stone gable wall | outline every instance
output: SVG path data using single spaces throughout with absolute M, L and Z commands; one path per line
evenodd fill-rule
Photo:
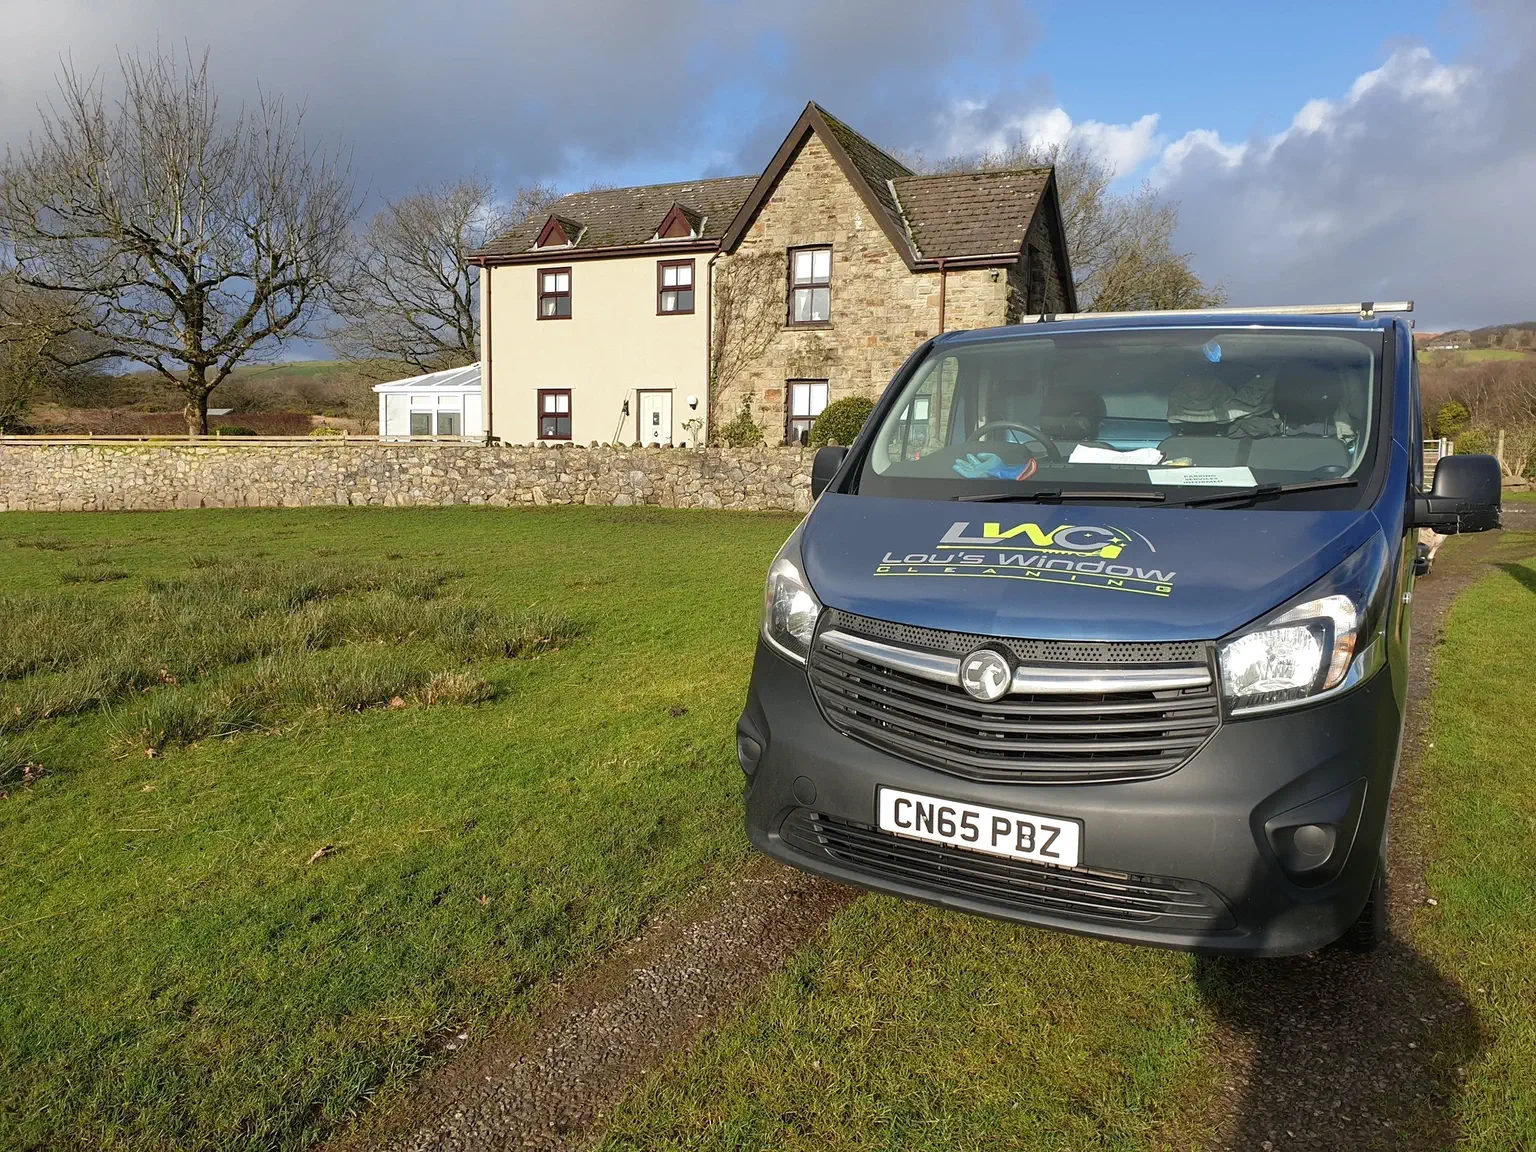
M 797 511 L 808 510 L 811 451 L 794 448 L 714 449 L 710 450 L 494 446 L 443 443 L 325 442 L 234 447 L 199 444 L 40 444 L 0 442 L 0 511 L 161 510 L 206 507 L 282 507 L 335 505 L 422 506 L 462 504 L 504 506 L 578 503 L 612 505 L 654 504 L 665 507 Z
M 1046 210 L 1038 212 L 1026 238 L 1025 252 L 1038 251 L 1045 282 L 1046 292 L 1045 311 L 1054 313 L 1065 312 L 1068 307 L 1068 298 L 1063 270 L 1057 257 L 1051 234 L 1050 216 L 1055 215 L 1047 205 Z M 1004 323 L 1015 323 L 1028 312 L 1027 273 L 1029 260 L 1027 255 L 1007 269 L 1008 288 Z
M 787 412 L 786 381 L 793 379 L 827 379 L 830 400 L 854 394 L 876 398 L 912 350 L 938 331 L 939 273 L 912 273 L 819 137 L 811 134 L 787 168 L 733 255 L 720 257 L 720 264 L 754 253 L 771 252 L 785 264 L 782 284 L 784 324 L 755 364 L 721 389 L 713 401 L 717 426 L 734 418 L 744 397 L 751 397 L 755 419 L 771 444 L 784 438 Z M 833 245 L 830 324 L 813 328 L 788 326 L 788 248 L 816 244 Z M 946 290 L 946 327 L 953 329 L 996 326 L 1005 320 L 1008 280 L 1001 270 L 949 272 Z

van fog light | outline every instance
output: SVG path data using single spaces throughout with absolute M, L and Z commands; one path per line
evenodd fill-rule
M 1325 859 L 1332 849 L 1335 837 L 1333 829 L 1315 824 L 1306 824 L 1295 829 L 1292 835 L 1292 842 L 1298 854 L 1305 857 L 1315 857 L 1320 861 Z

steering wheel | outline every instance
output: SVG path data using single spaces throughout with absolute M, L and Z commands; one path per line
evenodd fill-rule
M 1062 458 L 1059 450 L 1053 441 L 1037 428 L 1013 421 L 1005 420 L 986 421 L 977 427 L 970 436 L 971 441 L 981 441 L 987 433 L 996 430 L 1013 430 L 1021 432 L 1040 444 L 1045 450 L 1045 455 L 1049 460 L 1060 462 Z

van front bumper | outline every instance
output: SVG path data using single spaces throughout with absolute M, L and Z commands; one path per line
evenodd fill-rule
M 972 781 L 893 756 L 834 730 L 817 706 L 805 669 L 759 641 L 747 704 L 738 725 L 738 749 L 747 778 L 746 827 L 754 847 L 796 867 L 864 887 L 953 909 L 1096 937 L 1177 949 L 1273 956 L 1310 952 L 1340 937 L 1363 909 L 1378 867 L 1400 739 L 1402 708 L 1389 675 L 1378 674 L 1355 691 L 1309 707 L 1224 722 L 1190 760 L 1162 777 L 1109 784 L 1001 784 Z M 1081 821 L 1082 843 L 1078 869 L 1021 866 L 963 849 L 937 849 L 877 831 L 876 793 L 881 785 L 966 803 Z M 1295 829 L 1307 824 L 1332 829 L 1333 844 L 1326 858 L 1297 856 Z

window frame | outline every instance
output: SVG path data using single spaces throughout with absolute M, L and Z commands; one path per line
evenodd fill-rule
M 571 388 L 541 388 L 536 390 L 536 403 L 535 440 L 571 442 L 574 430 L 573 413 L 573 397 Z M 546 414 L 557 419 L 562 415 L 566 418 L 568 429 L 566 435 L 544 435 L 542 422 Z M 544 409 L 544 396 L 566 396 L 566 410 L 563 414 L 558 412 L 546 413 Z
M 536 319 L 541 320 L 551 320 L 570 319 L 573 315 L 572 293 L 573 279 L 571 266 L 551 266 L 536 269 Z M 568 287 L 564 292 L 556 291 L 546 292 L 544 287 L 546 275 L 559 275 L 566 274 Z M 555 314 L 546 315 L 543 307 L 544 299 L 567 300 L 566 311 L 564 315 L 559 314 L 557 302 Z
M 657 288 L 656 307 L 658 316 L 691 315 L 695 314 L 697 290 L 695 259 L 681 259 L 657 260 Z M 665 269 L 687 267 L 689 271 L 689 280 L 688 291 L 692 299 L 689 309 L 676 308 L 669 310 L 663 309 L 663 298 L 668 291 L 677 294 L 682 290 L 677 284 L 667 288 L 664 284 Z
M 829 327 L 831 322 L 833 244 L 814 244 L 794 246 L 787 249 L 787 326 L 797 328 Z M 796 320 L 795 303 L 797 291 L 811 291 L 814 308 L 814 291 L 819 288 L 825 288 L 827 292 L 827 315 L 825 319 Z M 813 253 L 824 250 L 828 255 L 828 269 L 825 281 L 819 281 L 814 275 L 814 256 L 812 256 L 812 274 L 809 280 L 801 282 L 796 279 L 795 265 L 797 254 L 804 252 Z
M 785 382 L 785 408 L 784 441 L 787 445 L 798 445 L 802 442 L 798 437 L 793 435 L 795 421 L 806 421 L 805 432 L 807 437 L 821 411 L 808 414 L 796 414 L 794 410 L 794 399 L 796 386 L 804 386 L 813 391 L 808 392 L 808 396 L 814 396 L 814 386 L 819 385 L 824 389 L 821 412 L 825 409 L 830 402 L 830 381 L 825 378 L 791 378 Z

